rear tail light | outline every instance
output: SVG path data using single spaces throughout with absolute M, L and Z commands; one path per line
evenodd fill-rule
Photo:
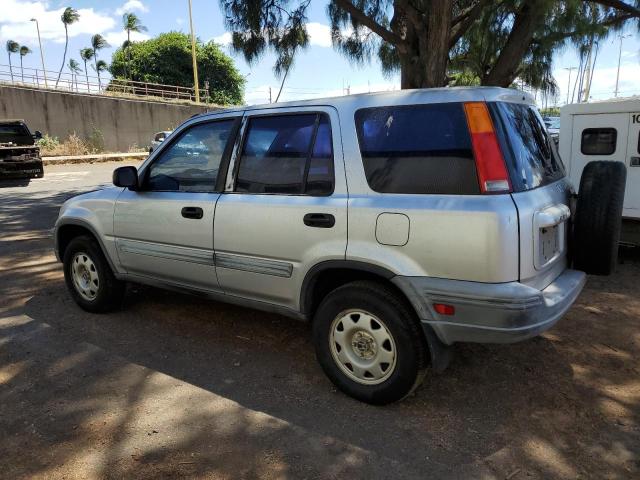
M 511 192 L 511 186 L 503 155 L 499 146 L 491 118 L 486 103 L 482 102 L 469 102 L 464 104 L 464 109 L 471 137 L 479 182 L 482 193 L 506 193 Z

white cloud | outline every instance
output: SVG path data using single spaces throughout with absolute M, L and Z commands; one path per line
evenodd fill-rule
M 330 27 L 327 25 L 315 22 L 311 22 L 306 25 L 308 33 L 310 37 L 309 45 L 314 45 L 322 47 L 332 47 L 331 34 Z
M 214 36 L 212 40 L 216 43 L 223 46 L 227 46 L 231 44 L 232 36 L 231 32 L 226 32 L 221 35 L 215 37 Z
M 105 38 L 110 45 L 116 48 L 123 44 L 127 37 L 127 31 L 112 31 L 104 34 Z M 131 41 L 141 41 L 149 39 L 150 37 L 148 34 L 136 32 L 131 32 Z
M 330 27 L 327 25 L 315 22 L 309 22 L 306 26 L 309 37 L 309 43 L 311 46 L 328 47 L 332 47 Z M 212 40 L 219 45 L 227 46 L 231 44 L 232 37 L 231 32 L 226 32 L 213 38 Z
M 129 13 L 137 10 L 141 12 L 147 12 L 150 10 L 139 0 L 129 0 L 114 12 L 118 15 L 122 15 L 125 13 Z
M 58 42 L 64 42 L 65 36 L 65 30 L 60 18 L 65 8 L 49 9 L 48 2 L 38 1 L 12 0 L 2 0 L 2 8 L 3 14 L 0 18 L 0 40 L 4 41 L 11 39 L 21 42 L 36 44 L 37 38 L 36 25 L 29 20 L 34 17 L 38 20 L 42 39 Z M 69 38 L 84 34 L 102 33 L 115 27 L 115 20 L 108 15 L 96 11 L 92 8 L 78 9 L 80 17 L 79 21 L 68 26 Z

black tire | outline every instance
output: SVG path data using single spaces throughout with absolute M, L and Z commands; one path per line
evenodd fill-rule
M 358 281 L 341 286 L 330 293 L 324 298 L 315 314 L 313 322 L 313 338 L 317 358 L 323 370 L 336 387 L 348 395 L 367 403 L 380 405 L 389 403 L 402 399 L 414 391 L 424 379 L 429 356 L 425 338 L 415 314 L 406 301 L 390 288 L 378 283 L 367 281 Z M 373 385 L 363 384 L 355 381 L 347 375 L 332 355 L 331 336 L 332 324 L 338 316 L 351 309 L 362 310 L 371 314 L 381 320 L 393 339 L 395 347 L 395 365 L 388 377 L 381 383 Z
M 65 250 L 63 259 L 65 282 L 70 293 L 75 302 L 84 310 L 94 313 L 106 313 L 120 308 L 125 292 L 125 283 L 116 279 L 98 243 L 91 236 L 78 236 L 71 241 Z M 96 288 L 95 298 L 87 299 L 81 294 L 73 279 L 72 264 L 76 258 L 81 253 L 90 259 L 94 266 L 98 284 Z
M 610 275 L 615 269 L 618 252 L 626 179 L 626 167 L 622 162 L 612 161 L 594 161 L 588 163 L 584 169 L 581 178 L 576 208 L 572 243 L 574 268 L 596 275 Z

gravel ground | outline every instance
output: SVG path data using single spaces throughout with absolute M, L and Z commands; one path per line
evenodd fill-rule
M 114 164 L 48 166 L 43 179 L 0 187 L 0 477 L 10 479 L 43 478 L 326 478 L 493 478 L 500 479 L 597 478 L 640 478 L 640 298 L 640 255 L 626 249 L 616 274 L 608 278 L 591 277 L 577 303 L 556 327 L 542 336 L 517 345 L 459 345 L 450 368 L 441 375 L 431 375 L 412 397 L 391 406 L 373 407 L 356 402 L 335 390 L 315 362 L 307 323 L 143 286 L 130 286 L 123 310 L 109 315 L 92 315 L 79 310 L 66 293 L 60 265 L 55 261 L 48 232 L 64 199 L 109 181 Z

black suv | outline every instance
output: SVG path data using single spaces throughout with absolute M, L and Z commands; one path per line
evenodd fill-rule
M 27 126 L 23 120 L 0 120 L 0 179 L 11 178 L 40 178 L 44 176 L 43 164 L 40 154 L 40 148 L 36 145 L 35 141 L 41 138 L 41 134 L 38 130 L 32 135 Z

